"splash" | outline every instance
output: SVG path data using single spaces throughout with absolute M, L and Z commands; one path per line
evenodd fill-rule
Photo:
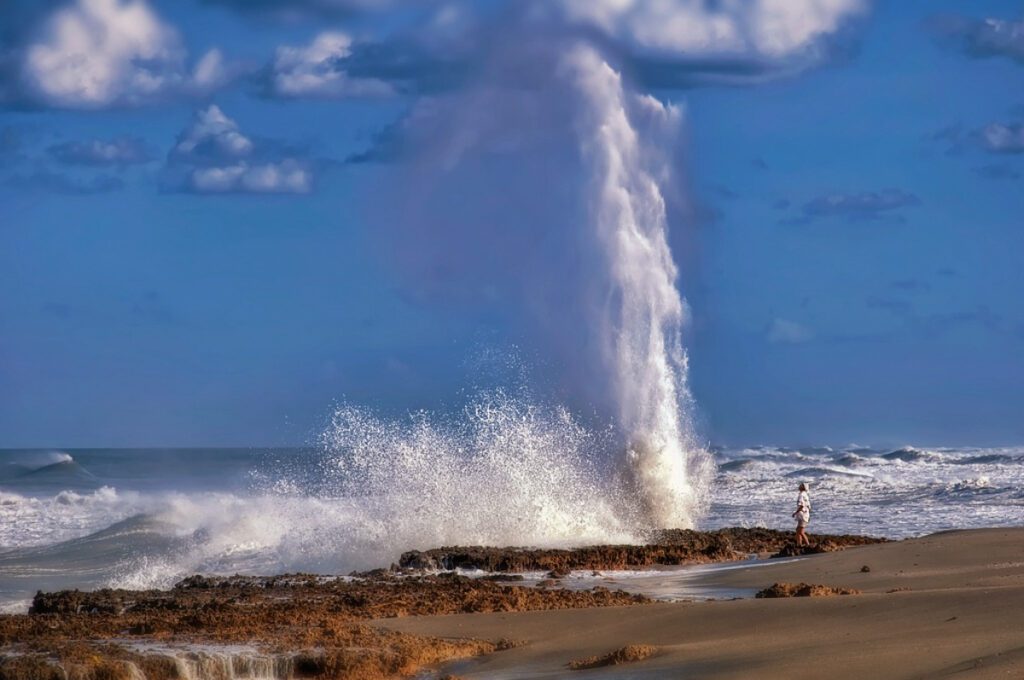
M 386 421 L 355 407 L 338 408 L 321 442 L 333 454 L 321 474 L 336 481 L 336 493 L 343 497 L 358 497 L 365 518 L 380 529 L 360 536 L 366 550 L 379 551 L 384 547 L 371 545 L 379 538 L 390 548 L 466 544 L 501 545 L 569 545 L 636 540 L 634 532 L 620 520 L 619 498 L 607 491 L 590 453 L 605 447 L 605 434 L 582 427 L 564 408 L 539 406 L 531 399 L 498 390 L 478 395 L 458 417 L 448 419 L 419 412 L 406 421 Z

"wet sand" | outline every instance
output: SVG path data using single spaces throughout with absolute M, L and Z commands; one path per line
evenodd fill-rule
M 519 640 L 526 645 L 443 667 L 442 671 L 468 678 L 592 677 L 619 678 L 912 678 L 929 677 L 1024 678 L 1024 528 L 949 532 L 901 542 L 860 547 L 764 566 L 708 571 L 700 576 L 705 587 L 721 590 L 758 590 L 776 583 L 805 583 L 860 590 L 858 595 L 653 604 L 613 608 L 414 617 L 373 622 L 390 630 L 439 637 Z M 611 654 L 628 645 L 653 645 L 658 651 L 643 660 L 610 667 L 570 670 L 572 662 Z

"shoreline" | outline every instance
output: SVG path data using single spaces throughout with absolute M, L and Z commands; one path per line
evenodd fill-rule
M 975 625 L 967 643 L 946 640 L 941 629 L 922 632 L 920 640 L 934 640 L 955 651 L 948 664 L 1024 647 L 1019 619 L 1005 618 L 1008 604 L 1024 606 L 1024 528 L 947 532 L 918 539 L 862 545 L 871 539 L 834 537 L 824 542 L 829 550 L 806 558 L 746 563 L 736 559 L 752 546 L 786 554 L 773 542 L 787 533 L 728 529 L 715 532 L 663 532 L 664 543 L 646 546 L 646 558 L 667 555 L 690 565 L 716 565 L 697 569 L 657 568 L 654 560 L 638 559 L 639 578 L 681 579 L 711 592 L 752 594 L 771 586 L 807 584 L 814 595 L 833 589 L 860 592 L 850 596 L 710 600 L 699 602 L 654 602 L 643 590 L 619 591 L 631 574 L 570 574 L 568 564 L 619 566 L 636 546 L 597 546 L 572 550 L 532 550 L 520 548 L 447 548 L 416 553 L 418 559 L 474 559 L 504 564 L 552 568 L 544 579 L 520 580 L 508 573 L 468 577 L 451 573 L 432 574 L 403 565 L 338 579 L 305 575 L 269 577 L 190 577 L 170 591 L 70 591 L 37 595 L 32 615 L 0 615 L 0 672 L 5 678 L 74 677 L 78 680 L 132 678 L 214 677 L 214 667 L 270 677 L 407 677 L 414 673 L 453 673 L 470 678 L 600 676 L 605 663 L 621 663 L 631 677 L 674 677 L 680 673 L 702 677 L 744 677 L 728 653 L 743 659 L 743 671 L 819 678 L 820 666 L 786 665 L 796 639 L 814 654 L 831 650 L 818 664 L 843 658 L 843 648 L 832 650 L 837 635 L 851 651 L 869 645 L 894 671 L 871 667 L 873 677 L 906 677 L 888 656 L 895 643 L 877 639 L 874 630 L 900 622 L 909 631 L 922 627 L 924 615 L 960 604 L 965 618 L 988 612 L 992 621 Z M 786 619 L 794 616 L 810 625 L 811 631 L 786 636 Z
M 497 633 L 521 637 L 527 645 L 469 662 L 446 665 L 444 670 L 465 678 L 590 677 L 570 669 L 570 664 L 589 658 L 604 658 L 633 644 L 655 649 L 647 658 L 610 669 L 587 671 L 595 677 L 664 678 L 907 678 L 936 677 L 1019 678 L 1024 676 L 1024 528 L 951 531 L 903 541 L 867 546 L 749 569 L 710 571 L 705 583 L 721 587 L 768 588 L 772 583 L 813 584 L 860 591 L 853 595 L 649 604 L 635 609 L 587 610 L 423 618 L 373 622 L 390 630 L 449 635 L 472 633 L 484 640 Z

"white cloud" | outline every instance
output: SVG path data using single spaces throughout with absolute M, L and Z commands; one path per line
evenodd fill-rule
M 835 32 L 843 21 L 865 10 L 866 0 L 722 0 L 713 4 L 702 0 L 561 0 L 561 5 L 570 22 L 590 26 L 631 47 L 675 53 L 685 57 L 728 54 L 779 59 L 813 48 L 820 38 Z
M 982 143 L 989 151 L 1001 153 L 1024 153 L 1024 124 L 1012 124 L 990 123 L 981 130 Z
M 187 70 L 187 54 L 177 30 L 160 17 L 145 0 L 75 0 L 72 4 L 54 11 L 45 22 L 39 39 L 25 48 L 21 66 L 22 78 L 32 97 L 46 104 L 66 108 L 96 109 L 116 105 L 137 105 L 176 94 L 208 91 L 226 80 L 226 71 L 220 51 L 212 50 L 201 59 L 192 73 Z
M 214 104 L 196 112 L 191 123 L 180 135 L 170 155 L 167 170 L 171 186 L 176 190 L 204 194 L 243 193 L 309 193 L 313 189 L 314 173 L 310 163 L 296 155 L 273 153 L 272 144 L 257 142 L 243 133 L 237 123 Z
M 813 339 L 814 335 L 812 331 L 807 327 L 796 322 L 779 318 L 775 318 L 768 327 L 767 332 L 767 338 L 769 342 L 778 343 L 796 344 L 807 342 Z
M 181 156 L 204 156 L 215 159 L 245 157 L 254 150 L 254 142 L 243 134 L 235 121 L 230 118 L 216 105 L 211 105 L 204 109 L 197 111 L 191 124 L 182 132 L 174 149 L 174 153 Z
M 309 169 L 295 160 L 290 159 L 277 163 L 271 162 L 259 164 L 251 164 L 244 161 L 234 165 L 219 167 L 195 168 L 189 177 L 190 189 L 197 193 L 308 193 L 313 189 L 313 175 Z
M 215 48 L 205 53 L 203 57 L 197 62 L 192 75 L 192 86 L 199 91 L 211 91 L 217 89 L 228 81 L 231 75 L 222 53 L 219 49 Z
M 269 84 L 272 94 L 288 98 L 307 97 L 336 98 L 358 96 L 380 96 L 392 94 L 394 89 L 386 82 L 376 79 L 350 77 L 343 67 L 343 60 L 352 54 L 352 37 L 342 32 L 324 32 L 319 35 L 307 46 L 296 47 L 286 46 L 279 47 L 272 65 Z

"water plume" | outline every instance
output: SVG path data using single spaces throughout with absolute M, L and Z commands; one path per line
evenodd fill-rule
M 677 229 L 692 206 L 679 170 L 683 110 L 643 93 L 643 87 L 690 87 L 715 83 L 749 84 L 796 73 L 828 59 L 830 45 L 852 18 L 865 12 L 865 0 L 754 0 L 728 3 L 649 0 L 527 0 L 520 2 L 446 3 L 445 20 L 422 26 L 406 39 L 454 70 L 446 88 L 427 78 L 407 115 L 379 135 L 374 146 L 352 160 L 388 162 L 369 220 L 383 241 L 408 300 L 454 316 L 489 319 L 541 361 L 530 383 L 535 390 L 555 397 L 588 425 L 610 423 L 612 435 L 584 454 L 596 470 L 591 498 L 607 505 L 627 528 L 688 527 L 701 515 L 712 465 L 694 428 L 694 406 L 687 382 L 687 357 L 682 340 L 689 313 L 677 286 L 680 276 L 669 243 L 669 217 Z M 570 462 L 574 475 L 593 473 Z M 545 454 L 555 461 L 564 455 L 554 448 Z M 404 451 L 405 439 L 388 445 Z M 507 484 L 496 487 L 519 498 Z M 405 454 L 379 450 L 379 457 Z
M 554 441 L 539 454 L 525 436 L 515 438 L 516 445 L 533 458 L 532 475 L 543 475 L 550 464 L 568 466 L 576 489 L 586 482 L 588 504 L 601 504 L 633 537 L 654 527 L 692 527 L 703 510 L 704 489 L 711 473 L 711 461 L 693 427 L 693 403 L 687 384 L 687 357 L 681 340 L 688 309 L 677 287 L 678 272 L 668 240 L 671 199 L 685 199 L 685 184 L 677 171 L 679 139 L 684 122 L 682 109 L 630 90 L 623 76 L 595 45 L 574 36 L 531 38 L 517 34 L 495 45 L 480 85 L 419 102 L 399 125 L 412 158 L 386 176 L 388 187 L 402 186 L 402 202 L 378 216 L 400 277 L 417 302 L 447 312 L 496 312 L 543 367 L 531 376 L 533 393 L 547 391 L 571 411 L 583 415 L 577 427 L 609 431 L 583 450 Z M 433 426 L 424 422 L 376 450 L 377 458 L 400 457 Z M 403 470 L 389 476 L 399 489 L 421 474 L 433 479 L 443 462 L 426 470 Z M 538 489 L 514 490 L 505 478 L 494 490 L 511 499 L 535 492 L 537 504 L 551 497 Z M 369 427 L 366 419 L 354 419 L 345 407 L 342 421 Z M 430 494 L 439 504 L 445 491 L 435 487 Z M 487 534 L 477 528 L 460 541 Z M 538 538 L 543 529 L 520 534 Z M 474 483 L 496 484 L 494 476 Z M 516 483 L 534 484 L 525 474 Z M 599 534 L 609 537 L 606 519 Z
M 601 357 L 617 409 L 617 423 L 626 443 L 626 471 L 648 522 L 655 526 L 689 527 L 700 509 L 701 491 L 711 472 L 709 458 L 693 434 L 692 401 L 687 384 L 687 358 L 681 342 L 682 327 L 688 308 L 676 287 L 677 271 L 669 246 L 666 206 L 661 186 L 672 177 L 672 168 L 664 149 L 671 149 L 681 122 L 681 111 L 652 97 L 627 92 L 620 75 L 592 48 L 578 44 L 567 53 L 562 65 L 581 96 L 577 129 L 591 184 L 588 227 L 603 264 L 585 285 L 594 302 L 590 329 L 601 338 Z

